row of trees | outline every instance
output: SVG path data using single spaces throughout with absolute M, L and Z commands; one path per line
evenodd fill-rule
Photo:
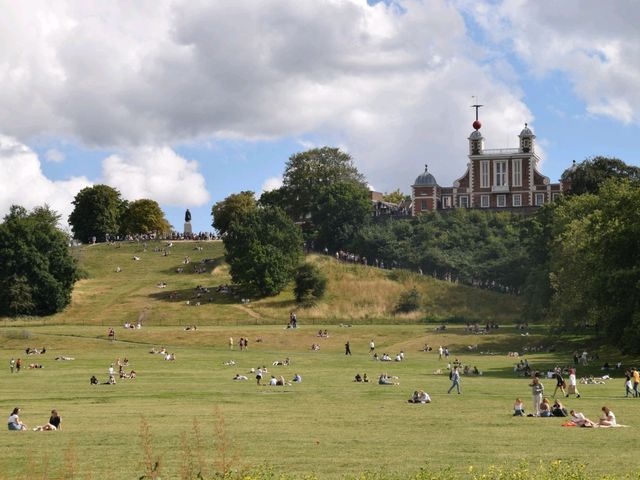
M 591 326 L 603 333 L 608 341 L 634 353 L 640 352 L 640 169 L 626 164 L 616 159 L 598 157 L 584 162 L 574 170 L 566 173 L 572 183 L 572 194 L 545 208 L 531 222 L 530 238 L 532 247 L 529 260 L 529 275 L 526 282 L 525 296 L 527 305 L 527 314 L 530 318 L 551 320 L 561 327 L 570 329 Z
M 144 234 L 153 233 L 165 233 L 170 231 L 171 227 L 158 203 L 149 199 L 141 199 L 129 202 L 123 199 L 119 191 L 111 186 L 99 184 L 82 189 L 75 197 L 72 203 L 74 208 L 68 219 L 75 238 L 84 242 L 89 242 L 94 237 L 99 241 L 104 241 L 107 236 Z

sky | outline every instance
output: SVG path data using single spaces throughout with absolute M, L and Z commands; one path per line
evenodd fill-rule
M 541 172 L 555 182 L 570 164 L 597 155 L 611 156 L 639 166 L 637 140 L 640 136 L 640 14 L 637 1 L 563 0 L 498 1 L 464 0 L 245 0 L 27 1 L 0 0 L 0 217 L 15 203 L 30 209 L 47 203 L 61 215 L 63 227 L 73 207 L 71 202 L 81 188 L 101 183 L 117 188 L 127 200 L 156 199 L 177 231 L 183 229 L 184 211 L 189 207 L 194 231 L 211 231 L 211 206 L 232 193 L 250 189 L 258 194 L 279 186 L 287 159 L 293 154 L 324 145 L 337 146 L 348 153 L 376 191 L 410 193 L 410 186 L 427 164 L 440 185 L 449 185 L 466 171 L 468 142 L 476 102 L 483 105 L 479 114 L 487 148 L 514 148 L 525 122 L 535 132 Z

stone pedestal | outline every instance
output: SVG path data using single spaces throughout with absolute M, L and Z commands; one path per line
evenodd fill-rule
M 191 238 L 193 234 L 192 229 L 191 223 L 188 221 L 189 222 L 185 222 L 184 227 L 183 233 L 185 238 Z

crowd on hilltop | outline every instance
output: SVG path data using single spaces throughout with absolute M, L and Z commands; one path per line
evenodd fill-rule
M 162 233 L 158 234 L 154 233 L 127 235 L 113 235 L 107 234 L 104 240 L 108 243 L 113 243 L 123 241 L 136 242 L 158 240 L 196 240 L 200 241 L 219 240 L 220 236 L 212 232 L 199 232 L 185 235 L 183 232 L 173 231 L 168 233 Z

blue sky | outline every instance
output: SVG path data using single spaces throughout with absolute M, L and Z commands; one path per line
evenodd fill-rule
M 631 164 L 640 165 L 634 143 L 640 132 L 640 35 L 637 2 L 539 1 L 402 0 L 381 2 L 358 0 L 194 2 L 179 0 L 142 0 L 138 2 L 35 1 L 25 4 L 0 0 L 7 28 L 0 27 L 0 185 L 0 215 L 16 202 L 30 208 L 48 202 L 66 218 L 78 189 L 98 182 L 118 188 L 127 199 L 150 198 L 159 201 L 172 225 L 181 228 L 185 208 L 191 209 L 195 230 L 210 230 L 210 205 L 241 189 L 259 192 L 277 186 L 289 155 L 317 146 L 332 145 L 348 151 L 375 190 L 410 192 L 410 185 L 426 163 L 441 185 L 447 185 L 464 173 L 474 94 L 484 106 L 479 112 L 487 148 L 514 147 L 525 121 L 533 128 L 543 160 L 540 170 L 554 182 L 571 163 L 596 155 L 615 156 Z

